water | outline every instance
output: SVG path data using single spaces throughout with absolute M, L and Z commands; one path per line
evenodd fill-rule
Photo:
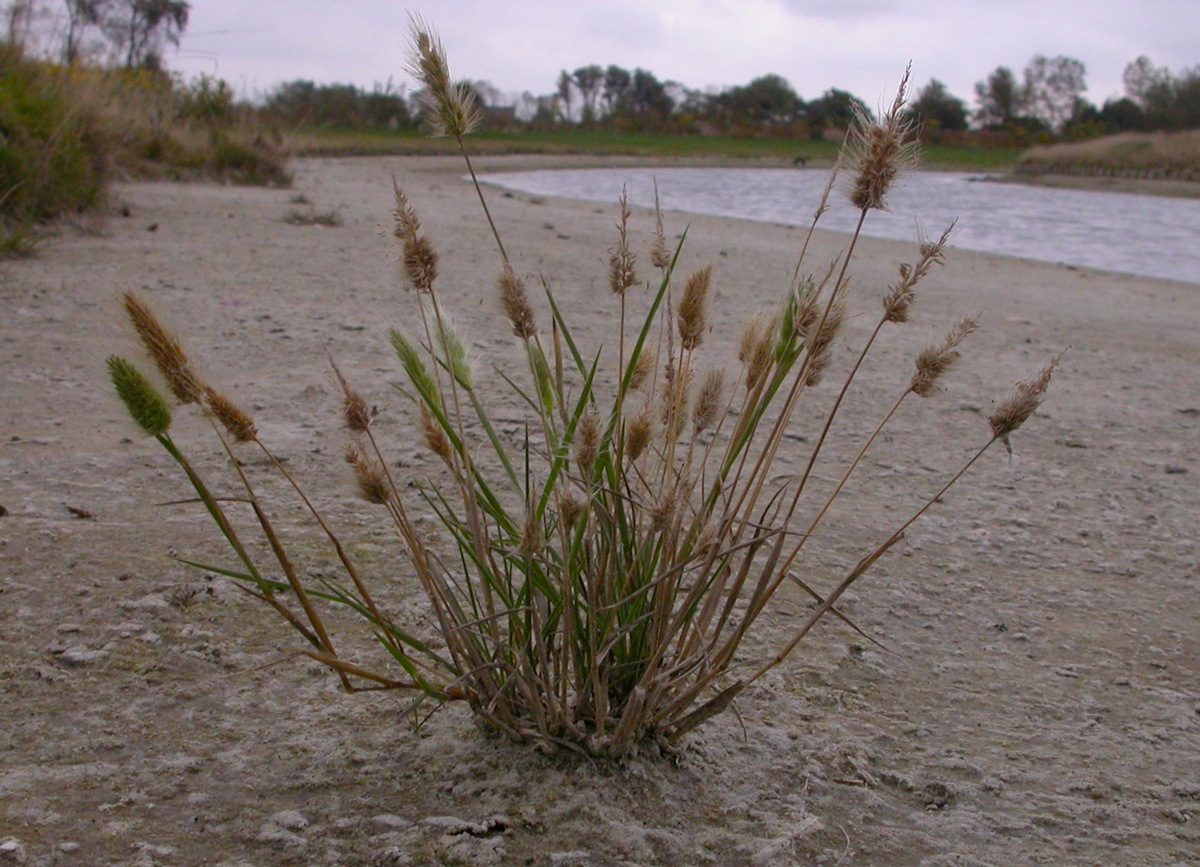
M 914 240 L 917 223 L 926 234 L 936 238 L 952 220 L 958 220 L 951 244 L 961 248 L 1078 266 L 1200 283 L 1200 200 L 1049 188 L 989 182 L 979 175 L 932 172 L 903 177 L 889 196 L 889 212 L 871 212 L 863 233 L 896 240 Z M 615 202 L 625 184 L 633 205 L 653 206 L 653 183 L 657 179 L 663 209 L 807 226 L 829 177 L 825 170 L 783 169 L 634 168 L 618 169 L 552 170 L 484 175 L 489 184 L 533 194 L 610 202 Z M 819 226 L 829 230 L 852 231 L 858 213 L 836 192 Z

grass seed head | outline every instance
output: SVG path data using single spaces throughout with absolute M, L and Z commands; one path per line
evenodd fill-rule
M 635 390 L 640 388 L 646 382 L 653 370 L 655 363 L 655 355 L 651 352 L 643 348 L 641 352 L 637 355 L 630 378 L 630 388 Z
M 816 333 L 810 338 L 807 385 L 814 386 L 819 384 L 831 360 L 833 343 L 845 320 L 846 314 L 846 305 L 841 299 L 837 299 L 830 306 L 823 320 L 815 328 Z
M 644 407 L 641 411 L 626 422 L 626 427 L 624 443 L 625 453 L 628 458 L 635 461 L 643 454 L 651 442 L 653 435 L 653 422 L 648 408 Z
M 977 327 L 977 317 L 964 317 L 949 331 L 940 344 L 924 348 L 915 359 L 915 371 L 909 386 L 909 390 L 921 397 L 930 397 L 940 392 L 939 378 L 961 358 L 956 348 Z
M 411 206 L 403 192 L 393 179 L 396 207 L 394 212 L 395 218 L 394 233 L 401 246 L 400 262 L 409 283 L 417 292 L 427 294 L 431 293 L 438 274 L 438 256 L 429 239 L 421 233 L 421 226 L 415 211 Z
M 474 369 L 465 345 L 453 322 L 444 317 L 439 323 L 437 330 L 438 341 L 443 353 L 443 359 L 447 368 L 459 384 L 469 392 L 474 388 Z
M 574 458 L 584 479 L 590 479 L 593 467 L 597 458 L 600 437 L 599 422 L 594 412 L 588 410 L 583 414 L 576 429 L 573 443 L 574 449 Z
M 856 108 L 854 120 L 848 133 L 846 157 L 851 177 L 850 202 L 862 211 L 885 208 L 887 195 L 896 178 L 902 173 L 915 167 L 919 153 L 919 143 L 916 138 L 916 125 L 905 110 L 907 90 L 911 68 L 905 72 L 892 107 L 876 122 L 861 108 Z
M 696 397 L 693 413 L 693 425 L 695 433 L 699 433 L 712 427 L 720 411 L 721 399 L 724 383 L 724 374 L 722 370 L 714 368 L 707 371 L 702 381 Z
M 204 404 L 233 440 L 238 443 L 253 442 L 257 437 L 257 429 L 252 419 L 232 401 L 214 389 L 206 386 L 204 390 Z
M 166 400 L 142 373 L 132 363 L 116 355 L 109 357 L 106 362 L 114 388 L 135 423 L 147 434 L 153 436 L 165 434 L 171 425 L 171 414 Z
M 569 530 L 575 526 L 583 515 L 586 507 L 583 501 L 571 494 L 564 494 L 559 500 L 559 513 L 562 524 Z
M 352 467 L 360 496 L 369 503 L 378 504 L 386 504 L 389 498 L 390 490 L 385 474 L 357 443 L 349 443 L 345 451 L 345 460 Z
M 618 227 L 619 233 L 617 246 L 610 251 L 609 272 L 611 290 L 616 294 L 621 295 L 628 289 L 638 283 L 636 268 L 636 255 L 630 250 L 628 235 L 628 221 L 631 213 L 629 208 L 627 190 L 623 189 L 619 200 L 620 216 Z
M 133 291 L 125 291 L 122 296 L 125 310 L 144 348 L 162 376 L 171 392 L 179 402 L 184 404 L 201 402 L 204 386 L 193 370 L 179 340 L 162 325 L 148 305 Z
M 407 67 L 410 74 L 424 86 L 422 100 L 427 111 L 426 122 L 431 135 L 435 137 L 451 136 L 457 138 L 465 136 L 477 128 L 482 116 L 473 91 L 464 84 L 455 84 L 451 77 L 444 47 L 440 40 L 425 24 L 420 17 L 414 15 L 410 17 L 411 42 Z
M 686 350 L 693 350 L 701 344 L 706 324 L 706 316 L 707 298 L 711 282 L 712 266 L 705 266 L 690 277 L 686 283 L 677 313 L 678 328 L 682 347 Z
M 770 371 L 774 354 L 773 335 L 777 330 L 777 324 L 773 316 L 763 313 L 757 313 L 743 325 L 737 359 L 743 363 L 745 373 L 744 380 L 748 390 L 753 390 Z
M 506 267 L 498 280 L 499 295 L 503 309 L 513 328 L 513 333 L 524 341 L 534 337 L 537 332 L 533 310 L 529 302 L 525 285 L 514 273 L 511 269 Z
M 425 405 L 421 404 L 419 408 L 419 414 L 423 438 L 427 447 L 436 455 L 449 465 L 451 461 L 451 448 L 450 443 L 444 431 L 437 423 Z
M 1053 373 L 1062 358 L 1061 354 L 1048 364 L 1035 376 L 1019 383 L 1010 397 L 998 406 L 988 419 L 994 437 L 1003 441 L 1011 454 L 1010 435 L 1018 429 L 1036 412 L 1044 398 Z
M 670 266 L 672 257 L 667 247 L 666 242 L 662 212 L 660 204 L 657 179 L 654 183 L 655 217 L 655 234 L 650 253 L 650 259 L 653 266 L 665 272 Z
M 425 403 L 440 405 L 440 394 L 436 383 L 416 348 L 400 331 L 393 329 L 389 331 L 389 339 L 413 388 Z

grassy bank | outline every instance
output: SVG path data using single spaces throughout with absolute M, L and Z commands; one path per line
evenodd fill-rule
M 232 183 L 283 184 L 289 181 L 280 142 L 265 133 L 251 115 L 233 105 L 232 94 L 224 83 L 204 77 L 188 85 L 156 72 L 55 64 L 26 56 L 21 47 L 0 42 L 0 256 L 29 254 L 49 222 L 101 209 L 111 180 L 124 177 L 216 178 Z
M 1015 167 L 1020 174 L 1033 176 L 1052 175 L 1150 180 L 1200 181 L 1200 129 L 1176 133 L 1128 133 L 1079 142 L 1033 147 L 1025 153 Z
M 622 155 L 655 158 L 770 161 L 775 163 L 829 166 L 835 160 L 840 146 L 836 142 L 781 138 L 748 138 L 571 129 L 551 131 L 510 132 L 481 131 L 471 136 L 473 152 L 485 154 L 567 154 Z M 430 139 L 415 131 L 372 131 L 298 130 L 288 137 L 288 149 L 296 156 L 403 155 L 456 154 L 452 139 Z M 1011 148 L 930 146 L 923 151 L 923 165 L 936 170 L 985 171 L 1010 171 L 1022 152 Z

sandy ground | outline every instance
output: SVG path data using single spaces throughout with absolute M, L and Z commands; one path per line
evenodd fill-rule
M 1015 457 L 997 450 L 846 597 L 845 609 L 886 651 L 829 621 L 729 713 L 698 731 L 674 760 L 643 756 L 617 766 L 542 755 L 479 732 L 462 708 L 446 708 L 414 732 L 396 694 L 343 695 L 325 670 L 297 655 L 301 640 L 227 583 L 177 564 L 172 554 L 224 562 L 214 531 L 194 506 L 160 505 L 189 493 L 163 451 L 134 432 L 104 380 L 103 357 L 129 346 L 117 314 L 117 292 L 136 286 L 183 332 L 208 375 L 252 409 L 262 431 L 350 538 L 384 593 L 416 616 L 421 602 L 380 514 L 351 497 L 323 346 L 381 410 L 380 425 L 401 470 L 418 476 L 430 463 L 417 446 L 382 332 L 412 316 L 412 299 L 399 289 L 388 223 L 393 172 L 409 192 L 443 256 L 443 289 L 487 362 L 512 358 L 490 288 L 497 261 L 457 162 L 434 158 L 301 161 L 294 191 L 135 183 L 117 191 L 129 211 L 92 232 L 64 232 L 33 260 L 3 264 L 0 290 L 0 863 L 106 865 L 526 865 L 1200 865 L 1200 496 L 1199 287 L 960 252 L 923 287 L 912 324 L 888 332 L 874 371 L 854 392 L 838 448 L 850 448 L 907 379 L 910 355 L 962 313 L 984 310 L 984 322 L 945 394 L 903 415 L 805 569 L 822 586 L 898 523 L 985 435 L 984 414 L 1018 379 L 1070 345 L 1045 410 L 1014 438 Z M 492 194 L 491 199 L 522 273 L 547 277 L 593 347 L 615 310 L 605 282 L 616 207 Z M 691 222 L 684 267 L 716 264 L 715 330 L 704 350 L 727 354 L 743 315 L 771 303 L 788 283 L 802 232 L 788 227 L 668 214 L 672 234 Z M 868 308 L 911 245 L 864 240 L 853 286 Z M 340 229 L 285 224 L 295 193 L 343 216 Z M 782 598 L 753 652 L 774 651 L 806 604 Z M 219 466 L 197 418 L 181 414 L 179 437 L 202 465 Z M 307 542 L 314 530 L 279 491 L 277 519 Z M 826 262 L 843 239 L 821 235 L 812 263 Z M 874 314 L 851 323 L 841 364 Z M 486 159 L 488 169 L 519 168 L 531 160 Z M 648 245 L 653 222 L 639 214 L 634 228 Z

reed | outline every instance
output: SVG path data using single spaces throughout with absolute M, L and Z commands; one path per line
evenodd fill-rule
M 410 691 L 418 701 L 462 701 L 490 728 L 541 747 L 617 758 L 650 743 L 667 748 L 732 704 L 742 691 L 782 663 L 819 621 L 830 615 L 849 623 L 837 600 L 899 541 L 910 526 L 998 442 L 1005 445 L 1043 400 L 1054 362 L 998 405 L 974 455 L 893 528 L 865 547 L 857 564 L 831 586 L 819 588 L 804 566 L 805 551 L 864 458 L 909 396 L 935 396 L 976 324 L 968 317 L 914 358 L 912 379 L 878 421 L 830 492 L 812 482 L 838 430 L 846 395 L 866 373 L 879 333 L 909 320 L 923 279 L 943 261 L 950 230 L 920 248 L 882 295 L 875 323 L 840 382 L 797 474 L 780 479 L 778 464 L 798 410 L 829 371 L 829 360 L 843 340 L 849 278 L 859 233 L 870 212 L 885 206 L 892 183 L 913 159 L 912 130 L 903 123 L 904 86 L 879 123 L 862 116 L 840 169 L 847 194 L 860 210 L 859 226 L 836 265 L 807 278 L 804 253 L 775 310 L 744 325 L 736 359 L 707 358 L 706 336 L 713 327 L 707 299 L 718 276 L 709 265 L 681 273 L 685 240 L 668 247 L 658 213 L 648 279 L 639 270 L 628 205 L 622 198 L 617 235 L 609 252 L 615 350 L 586 353 L 557 297 L 546 289 L 547 319 L 539 319 L 526 286 L 513 270 L 479 184 L 475 185 L 496 245 L 496 300 L 515 336 L 517 366 L 504 375 L 528 416 L 522 435 L 500 433 L 440 287 L 437 252 L 406 193 L 395 189 L 395 234 L 415 313 L 409 330 L 389 333 L 424 440 L 438 467 L 417 487 L 395 474 L 363 398 L 335 367 L 348 443 L 345 457 L 361 496 L 387 513 L 409 569 L 422 589 L 437 641 L 417 634 L 380 605 L 336 532 L 260 437 L 252 420 L 195 375 L 179 340 L 165 331 L 137 296 L 125 296 L 131 322 L 178 402 L 190 398 L 225 448 L 242 490 L 237 496 L 215 494 L 171 435 L 172 418 L 128 361 L 109 362 L 117 390 L 138 423 L 177 461 L 236 557 L 234 566 L 197 565 L 233 579 L 303 635 L 310 655 L 337 672 L 345 688 Z M 238 448 L 258 448 L 312 515 L 342 568 L 341 576 L 305 576 L 235 455 Z M 431 96 L 438 132 L 453 137 L 465 157 L 472 113 L 465 94 L 453 87 L 441 43 L 415 19 L 412 66 Z M 783 585 L 799 587 L 815 601 L 811 613 L 768 653 L 746 650 Z M 384 652 L 377 664 L 337 650 L 327 621 L 331 607 L 353 611 Z M 644 314 L 627 322 L 629 295 L 648 290 Z M 263 562 L 243 536 L 263 539 L 271 556 Z M 234 521 L 234 502 L 250 507 L 252 522 Z M 828 204 L 828 190 L 809 227 L 810 238 Z

